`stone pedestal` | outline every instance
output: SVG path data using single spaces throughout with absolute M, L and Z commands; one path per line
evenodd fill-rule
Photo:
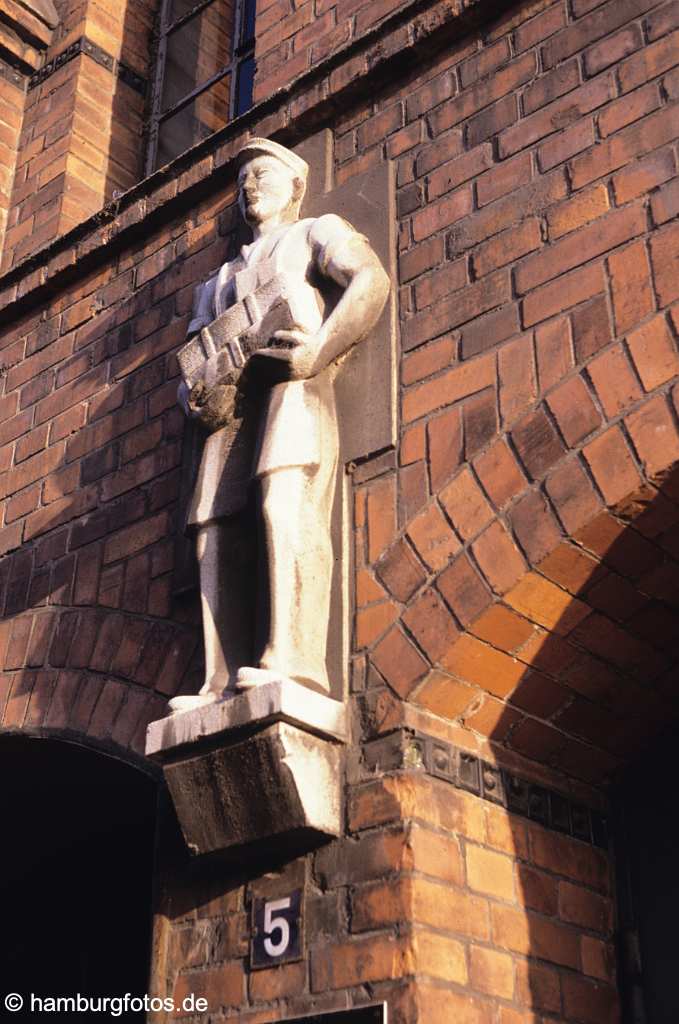
M 307 848 L 341 833 L 341 752 L 346 733 L 346 713 L 341 703 L 289 681 L 277 681 L 256 688 L 223 701 L 151 723 L 147 735 L 146 754 L 161 764 L 188 848 L 196 855 L 252 849 L 264 854 L 269 843 L 276 858 L 285 851 Z

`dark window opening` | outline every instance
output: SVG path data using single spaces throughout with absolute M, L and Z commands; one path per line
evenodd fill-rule
M 674 775 L 674 735 L 657 743 L 656 750 L 641 757 L 627 771 L 615 794 L 616 840 L 615 852 L 618 905 L 619 962 L 624 1024 L 675 1024 L 679 1019 L 679 990 L 676 983 L 679 946 L 676 923 L 679 916 L 679 880 L 677 876 L 677 864 L 679 860 L 679 823 L 673 814 L 667 783 Z
M 112 758 L 75 745 L 49 739 L 0 736 L 0 811 L 3 823 L 2 871 L 0 877 L 3 942 L 3 991 L 21 994 L 25 1010 L 11 1014 L 12 1020 L 37 1020 L 30 1008 L 31 993 L 39 998 L 142 996 L 147 992 L 150 968 L 153 860 L 157 786 L 146 774 Z M 77 1013 L 77 1020 L 102 1020 L 106 1013 Z M 124 1019 L 144 1021 L 145 1013 L 130 1013 Z
M 248 109 L 252 103 L 255 63 L 255 0 L 162 0 L 160 14 L 157 69 L 149 128 L 148 173 L 170 161 Z

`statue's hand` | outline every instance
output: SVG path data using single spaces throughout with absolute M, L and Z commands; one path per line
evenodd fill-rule
M 293 330 L 280 330 L 275 333 L 269 347 L 274 351 L 282 349 L 288 355 L 288 363 L 292 380 L 305 379 L 315 375 L 319 371 L 318 358 L 318 353 L 321 346 L 320 340 L 314 335 L 303 330 L 297 329 Z
M 199 381 L 193 387 L 189 393 L 187 403 L 190 414 L 199 420 L 207 430 L 212 431 L 217 430 L 233 420 L 237 393 L 236 386 L 229 384 L 218 384 L 208 389 L 203 382 Z

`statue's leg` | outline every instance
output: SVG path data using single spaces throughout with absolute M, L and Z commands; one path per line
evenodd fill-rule
M 169 702 L 173 712 L 183 711 L 222 699 L 235 686 L 238 669 L 252 660 L 253 608 L 253 586 L 255 571 L 253 544 L 247 525 L 240 516 L 201 526 L 197 533 L 196 550 L 199 567 L 205 663 L 205 681 L 198 695 L 180 696 Z
M 219 699 L 225 690 L 234 688 L 238 669 L 252 659 L 253 608 L 254 598 L 254 547 L 248 524 L 239 516 L 202 527 L 198 533 L 197 554 L 199 563 L 206 674 L 202 693 L 215 693 Z
M 281 676 L 312 685 L 327 692 L 331 689 L 326 664 L 327 641 L 334 559 L 331 532 L 331 523 L 336 474 L 336 459 L 328 458 L 322 467 L 291 467 L 271 472 L 260 479 L 262 510 L 260 555 L 265 561 L 264 578 L 268 579 L 268 638 L 259 660 L 259 670 L 243 669 L 239 675 L 239 687 L 252 686 Z

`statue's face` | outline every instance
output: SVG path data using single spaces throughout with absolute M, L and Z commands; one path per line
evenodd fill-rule
M 295 197 L 295 178 L 292 171 L 274 157 L 262 155 L 250 160 L 241 167 L 238 177 L 239 192 L 238 197 L 239 207 L 246 222 L 251 225 L 258 225 L 281 215 L 290 207 Z

